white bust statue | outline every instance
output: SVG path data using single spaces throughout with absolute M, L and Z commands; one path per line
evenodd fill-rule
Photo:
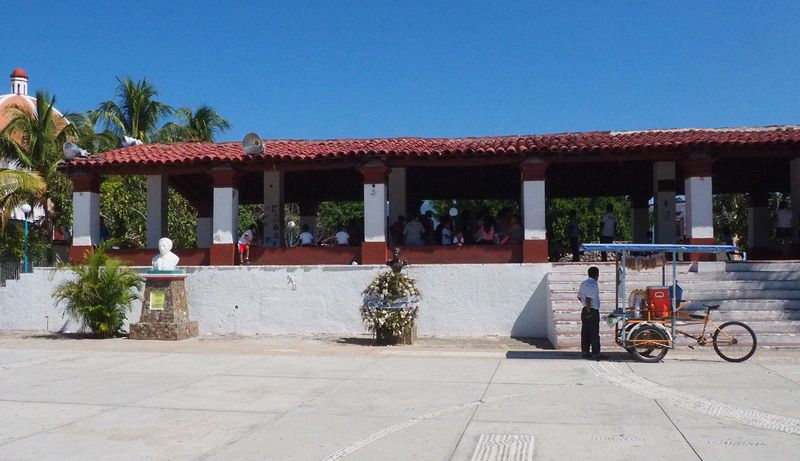
M 171 252 L 173 245 L 171 239 L 164 237 L 159 240 L 158 244 L 159 254 L 152 259 L 152 269 L 155 271 L 175 271 L 180 258 L 175 254 Z

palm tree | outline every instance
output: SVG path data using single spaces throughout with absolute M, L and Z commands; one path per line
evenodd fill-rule
M 39 196 L 46 191 L 46 183 L 40 175 L 32 171 L 21 169 L 0 169 L 0 229 L 4 228 L 7 221 L 12 211 L 30 198 Z M 0 163 L 9 164 L 13 167 L 16 167 L 15 162 L 0 158 Z
M 176 116 L 183 124 L 186 130 L 186 134 L 185 141 L 208 142 L 213 142 L 216 135 L 222 133 L 231 128 L 229 121 L 223 118 L 208 105 L 200 106 L 193 114 L 190 108 L 181 108 L 176 111 Z
M 159 94 L 155 87 L 145 79 L 135 82 L 127 78 L 119 81 L 116 91 L 117 101 L 109 100 L 102 103 L 98 106 L 99 119 L 105 122 L 107 129 L 120 136 L 129 136 L 145 142 L 150 142 L 157 131 L 157 125 L 162 118 L 170 115 L 174 110 L 168 105 L 160 102 L 155 99 Z
M 66 117 L 70 122 L 73 128 L 71 134 L 77 144 L 93 153 L 104 152 L 118 147 L 119 143 L 118 137 L 112 132 L 108 130 L 98 131 L 98 125 L 100 124 L 101 114 L 96 110 L 92 110 L 82 114 L 74 113 L 67 114 Z
M 62 158 L 62 146 L 73 129 L 54 109 L 55 97 L 50 97 L 45 91 L 36 91 L 36 110 L 32 111 L 28 108 L 15 105 L 10 108 L 12 116 L 2 133 L 6 136 L 4 143 L 8 155 L 24 168 L 37 173 L 48 185 L 36 199 L 45 211 L 45 228 L 49 230 L 52 225 L 52 216 L 49 204 L 53 191 L 68 188 L 68 180 L 57 168 Z

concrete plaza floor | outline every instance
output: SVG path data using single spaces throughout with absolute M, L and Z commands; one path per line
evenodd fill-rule
M 70 339 L 44 335 L 0 333 L 0 459 L 46 459 L 375 460 L 618 460 L 622 459 L 673 460 L 797 460 L 800 452 L 800 350 L 761 350 L 748 362 L 731 365 L 709 351 L 674 350 L 660 364 L 639 364 L 618 351 L 608 351 L 610 360 L 599 362 L 583 361 L 576 352 L 543 350 L 534 344 L 499 338 L 421 339 L 414 346 L 374 347 L 367 338 L 305 337 L 202 337 L 180 342 Z

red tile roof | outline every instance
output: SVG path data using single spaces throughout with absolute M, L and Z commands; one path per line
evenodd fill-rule
M 790 126 L 721 129 L 685 129 L 618 132 L 591 132 L 536 135 L 456 138 L 398 138 L 315 140 L 265 140 L 265 154 L 254 156 L 244 154 L 240 142 L 204 143 L 155 144 L 126 147 L 72 162 L 90 167 L 105 167 L 147 165 L 186 165 L 206 163 L 221 163 L 236 164 L 263 161 L 267 159 L 307 161 L 331 158 L 356 159 L 372 156 L 444 158 L 454 156 L 496 156 L 538 153 L 618 152 L 684 149 L 705 146 L 743 146 L 789 144 L 800 146 L 800 127 Z

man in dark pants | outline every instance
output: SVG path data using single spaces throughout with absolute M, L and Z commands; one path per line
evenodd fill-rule
M 596 360 L 602 359 L 600 353 L 599 322 L 600 318 L 599 311 L 600 302 L 598 281 L 599 276 L 599 269 L 593 266 L 588 269 L 588 278 L 582 282 L 579 289 L 578 298 L 581 302 L 583 306 L 581 314 L 582 327 L 581 330 L 581 343 L 582 355 L 585 359 L 590 357 Z

